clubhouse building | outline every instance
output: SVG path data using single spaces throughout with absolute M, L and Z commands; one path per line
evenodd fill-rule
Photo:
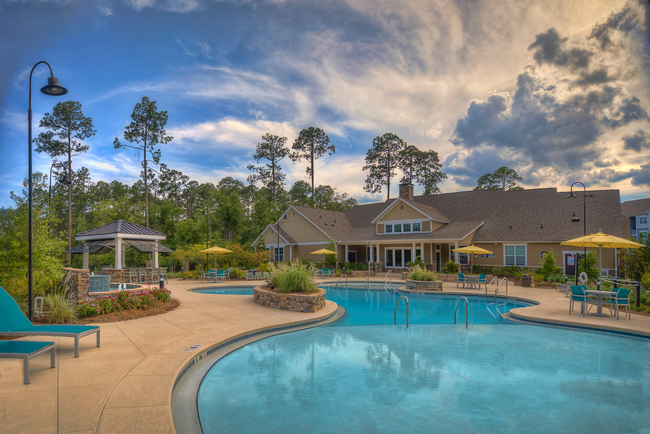
M 338 261 L 367 263 L 376 270 L 403 269 L 408 262 L 421 258 L 431 269 L 440 270 L 448 260 L 464 265 L 503 266 L 538 267 L 544 255 L 553 249 L 559 267 L 567 274 L 573 274 L 577 254 L 582 253 L 581 248 L 559 245 L 564 241 L 583 235 L 584 215 L 583 204 L 586 199 L 586 217 L 587 234 L 601 231 L 620 237 L 624 236 L 619 190 L 588 190 L 585 200 L 581 191 L 576 199 L 567 198 L 568 191 L 558 192 L 556 188 L 548 188 L 512 191 L 494 190 L 471 191 L 414 197 L 414 187 L 409 184 L 401 184 L 399 197 L 382 202 L 358 205 L 347 211 L 336 212 L 300 206 L 290 206 L 276 224 L 268 225 L 252 245 L 267 248 L 276 260 L 305 259 L 319 261 L 322 256 L 309 253 L 327 247 L 332 241 L 336 247 Z M 617 274 L 616 249 L 602 249 L 603 273 Z M 470 256 L 451 250 L 471 243 L 494 253 Z

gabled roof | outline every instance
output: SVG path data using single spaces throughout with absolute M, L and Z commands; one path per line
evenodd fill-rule
M 120 234 L 142 235 L 161 236 L 166 236 L 165 234 L 139 225 L 123 220 L 117 220 L 99 227 L 85 231 L 76 235 L 76 237 L 95 236 L 99 235 Z
M 287 244 L 294 245 L 299 244 L 280 226 L 279 231 L 280 238 L 282 238 Z M 278 230 L 277 225 L 269 224 L 256 239 L 251 245 L 255 246 L 259 240 L 269 228 L 278 235 Z
M 483 225 L 483 221 L 467 221 L 463 222 L 454 222 L 444 225 L 440 228 L 432 232 L 418 233 L 404 233 L 385 235 L 376 234 L 374 226 L 357 230 L 351 233 L 349 238 L 343 241 L 348 242 L 382 242 L 398 240 L 410 241 L 413 240 L 424 240 L 428 241 L 445 240 L 453 240 L 465 238 Z
M 621 203 L 621 214 L 624 216 L 629 216 L 644 215 L 650 213 L 650 198 L 640 199 L 632 200 Z
M 347 217 L 343 212 L 323 210 L 315 208 L 300 206 L 291 206 L 300 214 L 328 237 L 335 241 L 340 241 L 345 238 L 352 228 Z
M 404 203 L 433 220 L 445 223 L 449 223 L 451 221 L 448 219 L 434 208 L 424 204 L 399 197 L 393 201 L 389 204 L 386 207 L 382 212 L 373 219 L 371 223 L 375 224 L 378 221 L 391 210 L 396 207 L 400 203 Z

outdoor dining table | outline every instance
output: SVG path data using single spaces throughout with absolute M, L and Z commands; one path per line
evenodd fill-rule
M 608 291 L 590 290 L 585 290 L 584 293 L 592 295 L 596 295 L 597 297 L 597 312 L 590 315 L 605 317 L 610 316 L 602 313 L 602 301 L 604 296 L 608 296 L 611 297 L 612 293 Z
M 476 289 L 478 284 L 479 276 L 465 275 L 465 281 L 463 286 L 465 289 L 465 284 L 468 284 L 467 288 L 472 289 Z

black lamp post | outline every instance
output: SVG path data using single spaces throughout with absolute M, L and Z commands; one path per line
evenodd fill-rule
M 32 110 L 31 106 L 32 86 L 32 78 L 33 72 L 39 64 L 46 64 L 50 70 L 51 75 L 48 79 L 48 84 L 39 90 L 42 94 L 54 96 L 61 96 L 68 93 L 67 89 L 60 85 L 58 79 L 54 77 L 51 66 L 47 62 L 41 61 L 34 65 L 30 73 L 29 86 L 28 130 L 28 196 L 28 222 L 29 230 L 28 234 L 29 246 L 28 294 L 28 299 L 29 307 L 28 309 L 30 321 L 33 321 L 33 227 L 33 214 L 32 159 Z
M 586 186 L 582 182 L 576 181 L 571 186 L 570 194 L 566 198 L 578 198 L 573 191 L 573 187 L 575 184 L 579 184 L 583 186 L 583 192 L 584 190 L 583 197 L 584 201 L 583 202 L 583 235 L 585 236 L 587 235 L 586 226 Z M 584 247 L 585 275 L 587 271 L 587 261 L 586 257 L 587 257 L 586 247 Z M 575 266 L 576 272 L 576 285 L 578 281 L 578 265 L 577 262 Z
M 279 255 L 280 235 L 280 221 L 283 219 L 288 219 L 287 215 L 285 213 L 284 216 L 282 218 L 278 220 L 277 227 L 277 253 L 274 258 L 276 263 L 278 262 L 277 259 Z
M 207 210 L 203 210 L 202 215 L 204 215 L 207 217 L 206 236 L 206 249 L 210 248 L 209 247 L 209 214 L 205 211 Z M 206 267 L 210 266 L 209 265 L 209 253 L 206 253 Z

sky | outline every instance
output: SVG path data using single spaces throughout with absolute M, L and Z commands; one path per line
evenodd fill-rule
M 620 189 L 622 201 L 650 196 L 650 7 L 647 0 L 543 0 L 391 0 L 0 0 L 0 206 L 11 207 L 10 191 L 19 191 L 28 171 L 27 116 L 30 70 L 39 61 L 46 60 L 69 93 L 60 99 L 39 93 L 50 72 L 43 64 L 34 69 L 32 102 L 34 138 L 40 133 L 39 120 L 59 101 L 79 101 L 86 116 L 92 117 L 97 133 L 85 141 L 91 150 L 73 158 L 73 169 L 88 167 L 92 180 L 135 182 L 140 174 L 140 160 L 129 150 L 113 148 L 114 138 L 122 139 L 134 107 L 145 95 L 168 113 L 167 133 L 175 138 L 162 148 L 161 162 L 201 182 L 216 182 L 227 175 L 245 181 L 256 145 L 266 133 L 287 137 L 291 145 L 302 128 L 322 127 L 337 151 L 316 161 L 315 184 L 328 184 L 364 202 L 384 200 L 387 193 L 371 194 L 364 191 L 364 158 L 374 138 L 390 131 L 420 149 L 437 151 L 449 178 L 440 186 L 443 193 L 473 189 L 479 177 L 506 165 L 517 170 L 525 188 L 555 187 L 567 191 L 573 181 L 582 181 L 590 189 Z M 306 179 L 306 162 L 294 164 L 288 158 L 281 163 L 289 184 Z M 47 155 L 34 152 L 34 170 L 48 173 L 53 160 Z M 390 196 L 396 196 L 400 174 L 394 178 Z

